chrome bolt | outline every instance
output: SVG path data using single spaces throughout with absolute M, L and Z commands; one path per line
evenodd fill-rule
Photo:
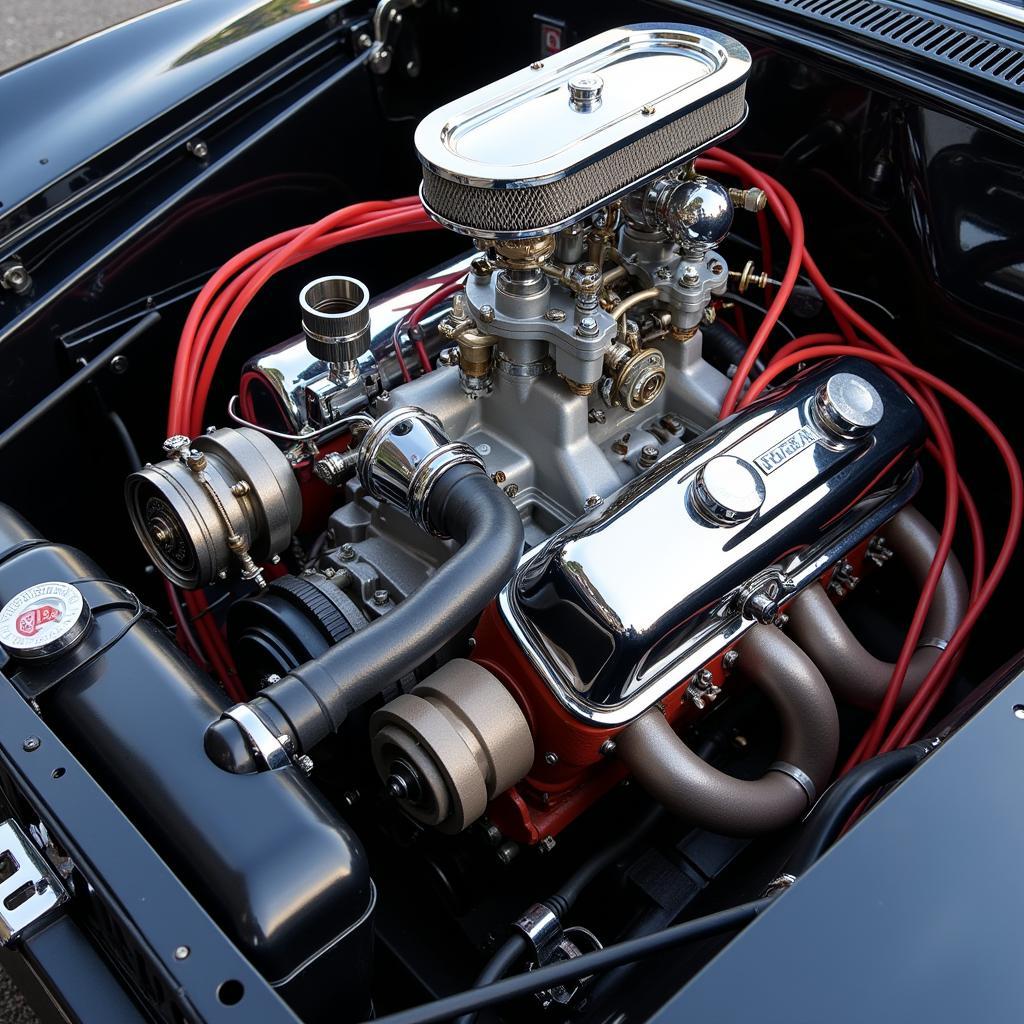
M 739 659 L 739 653 L 735 650 L 729 650 L 724 655 L 722 659 L 722 665 L 724 670 L 729 671 L 734 667 Z
M 128 367 L 128 360 L 126 356 L 120 354 L 113 357 L 110 362 L 109 366 L 112 372 L 119 375 L 124 373 Z
M 506 866 L 510 864 L 518 854 L 519 850 L 518 844 L 510 840 L 501 844 L 496 851 L 496 858 L 501 864 Z
M 543 68 L 544 66 L 543 62 L 539 61 L 531 63 L 530 68 L 533 70 L 538 70 Z
M 507 478 L 506 474 L 502 471 L 498 470 L 492 474 L 492 479 L 495 484 L 501 485 L 505 483 Z
M 545 763 L 552 766 L 558 763 L 559 759 L 558 754 L 552 751 L 549 751 L 544 754 L 544 759 Z
M 175 960 L 182 961 L 188 958 L 190 954 L 190 948 L 185 945 L 180 945 L 175 949 L 174 954 Z
M 365 32 L 358 34 L 356 44 L 361 50 L 369 49 L 373 44 L 373 38 L 369 33 Z
M 187 143 L 186 150 L 196 158 L 200 160 L 206 159 L 209 154 L 209 150 L 207 144 L 201 140 L 194 140 Z
M 588 420 L 590 423 L 603 424 L 606 422 L 606 415 L 603 410 L 597 409 L 591 409 L 588 414 Z
M 509 483 L 504 489 L 504 491 L 509 498 L 514 498 L 519 493 L 520 487 L 515 483 Z
M 564 310 L 553 307 L 546 310 L 544 315 L 545 319 L 551 322 L 559 323 L 564 322 L 566 318 L 566 314 Z
M 671 271 L 666 267 L 659 267 L 655 273 L 655 277 L 661 280 L 667 280 L 671 278 Z
M 296 766 L 308 776 L 312 773 L 314 767 L 314 763 L 312 759 L 309 755 L 301 755 L 295 759 Z
M 709 268 L 714 275 L 719 275 L 723 273 L 724 267 L 722 263 L 718 261 L 713 261 L 709 264 Z
M 339 552 L 340 558 L 345 561 L 350 561 L 356 559 L 356 552 L 351 543 L 346 543 L 341 546 Z
M 1024 720 L 1024 705 L 1020 704 L 1016 704 L 1013 709 L 1013 713 L 1016 718 Z
M 606 757 L 611 756 L 617 751 L 617 745 L 614 739 L 606 739 L 601 745 L 599 749 L 600 754 Z
M 17 294 L 24 294 L 31 286 L 31 278 L 24 266 L 18 262 L 7 267 L 0 275 L 0 286 Z
M 642 107 L 641 112 L 644 116 L 648 116 L 652 115 L 656 112 L 656 108 L 652 105 L 646 104 Z
M 602 504 L 602 499 L 599 495 L 593 494 L 586 498 L 583 506 L 585 510 L 591 510 L 596 508 Z
M 648 468 L 656 462 L 660 453 L 658 446 L 653 445 L 644 445 L 641 450 L 638 460 L 638 465 L 643 468 Z
M 599 332 L 599 325 L 596 318 L 590 315 L 581 317 L 576 329 L 577 334 L 582 337 L 595 337 Z
M 40 748 L 41 742 L 39 737 L 33 735 L 26 738 L 23 742 L 23 750 L 27 752 L 33 752 Z
M 375 591 L 373 595 L 373 602 L 376 606 L 381 607 L 387 605 L 391 595 L 387 589 L 382 588 Z
M 323 575 L 328 579 L 333 579 L 335 575 L 335 571 L 332 567 L 328 567 L 323 570 Z
M 546 835 L 540 839 L 537 845 L 538 853 L 545 855 L 550 853 L 556 848 L 556 840 L 551 835 Z
M 231 492 L 234 497 L 242 497 L 246 495 L 250 492 L 250 485 L 242 479 L 231 486 Z
M 495 318 L 495 309 L 490 305 L 484 305 L 480 307 L 479 314 L 480 320 L 485 323 L 491 323 Z
M 700 282 L 700 276 L 697 270 L 691 266 L 687 266 L 680 278 L 680 283 L 686 287 L 691 288 L 699 286 Z
M 457 366 L 459 362 L 458 348 L 450 347 L 441 350 L 438 356 L 438 365 L 447 367 Z

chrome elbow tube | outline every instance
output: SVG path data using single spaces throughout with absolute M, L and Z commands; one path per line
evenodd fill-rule
M 836 704 L 821 673 L 801 650 L 775 627 L 755 624 L 740 643 L 738 667 L 770 698 L 779 715 L 783 733 L 778 758 L 758 780 L 739 780 L 711 766 L 686 745 L 656 706 L 645 713 L 617 736 L 617 751 L 638 782 L 671 812 L 709 830 L 732 835 L 752 835 L 778 829 L 798 819 L 811 806 L 830 778 L 838 749 L 839 727 Z
M 837 699 L 870 711 L 880 706 L 894 671 L 894 665 L 870 654 L 855 637 L 821 586 L 810 586 L 788 608 L 790 635 L 820 669 Z M 923 629 L 918 649 L 913 656 L 900 693 L 899 706 L 904 706 L 918 690 L 966 613 L 969 597 L 968 586 L 958 559 L 951 553 L 946 561 L 932 605 Z M 936 553 L 939 540 L 937 532 L 917 510 L 908 506 L 901 510 L 884 529 L 886 541 L 898 558 L 906 565 L 916 584 L 922 585 Z

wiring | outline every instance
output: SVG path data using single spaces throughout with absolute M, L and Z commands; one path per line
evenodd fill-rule
M 742 404 L 747 404 L 781 373 L 814 359 L 846 354 L 852 349 L 859 355 L 882 366 L 915 400 L 927 421 L 933 437 L 932 448 L 945 474 L 945 511 L 939 546 L 881 709 L 845 767 L 845 771 L 880 750 L 892 750 L 922 729 L 959 661 L 967 636 L 1005 571 L 1020 530 L 1022 510 L 1020 466 L 1008 444 L 993 422 L 970 400 L 942 380 L 914 366 L 896 346 L 852 308 L 831 288 L 805 247 L 802 219 L 795 200 L 779 182 L 736 157 L 714 148 L 698 165 L 703 169 L 734 174 L 747 185 L 755 185 L 765 190 L 770 210 L 791 243 L 787 271 L 779 283 L 778 295 L 758 328 L 720 410 L 723 418 L 739 406 L 743 384 L 766 342 L 787 300 L 800 265 L 835 319 L 840 333 L 794 339 L 780 349 L 766 371 L 743 396 Z M 968 521 L 974 550 L 972 596 L 964 622 L 898 720 L 885 735 L 899 696 L 901 685 L 943 565 L 950 549 L 961 503 Z M 958 473 L 951 435 L 935 393 L 957 403 L 984 431 L 1002 456 L 1008 474 L 1011 498 L 1009 518 L 999 554 L 982 582 L 985 557 L 980 518 L 972 501 L 961 502 L 967 491 Z
M 221 359 L 236 325 L 264 284 L 275 274 L 310 257 L 351 241 L 440 228 L 427 216 L 417 196 L 393 200 L 358 203 L 333 212 L 315 223 L 281 232 L 244 249 L 215 272 L 200 291 L 187 316 L 175 358 L 167 423 L 169 434 L 185 434 L 192 437 L 201 432 L 207 401 Z M 169 596 L 181 643 L 198 650 L 233 698 L 244 701 L 245 694 L 219 624 L 206 613 L 210 606 L 203 591 L 187 591 L 182 597 L 194 631 L 189 628 L 174 591 Z M 317 435 L 278 435 L 279 439 L 308 440 Z M 233 419 L 239 420 L 233 399 L 229 410 Z

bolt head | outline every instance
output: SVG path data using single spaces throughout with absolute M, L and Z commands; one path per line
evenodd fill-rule
M 597 409 L 591 409 L 588 414 L 588 422 L 593 423 L 602 424 L 606 422 L 606 415 L 603 410 Z
M 590 510 L 596 508 L 602 504 L 602 498 L 598 495 L 594 494 L 587 497 L 584 503 L 584 510 Z
M 386 606 L 391 596 L 387 589 L 382 588 L 375 591 L 373 595 L 373 603 L 379 607 Z
M 598 322 L 595 317 L 587 315 L 580 318 L 577 327 L 577 334 L 586 337 L 592 337 L 598 334 L 599 328 Z
M 600 755 L 607 757 L 613 755 L 617 749 L 617 745 L 614 739 L 606 739 L 601 745 L 599 749 Z
M 485 323 L 491 323 L 495 318 L 495 309 L 490 305 L 484 305 L 480 307 L 479 314 L 481 321 Z
M 126 370 L 128 366 L 128 361 L 126 356 L 118 354 L 110 360 L 110 370 L 116 374 L 123 374 Z
M 182 961 L 188 958 L 190 954 L 190 948 L 184 944 L 176 948 L 174 952 L 175 960 Z
M 558 754 L 552 751 L 549 751 L 544 754 L 544 759 L 545 763 L 552 766 L 558 763 L 559 759 Z
M 551 322 L 560 323 L 565 321 L 566 317 L 565 311 L 561 309 L 552 307 L 547 310 L 544 315 L 545 319 Z
M 189 143 L 187 147 L 188 151 L 195 157 L 200 160 L 205 159 L 209 154 L 208 144 L 201 140 L 196 140 Z
M 31 752 L 38 750 L 41 744 L 39 737 L 33 735 L 26 738 L 23 742 L 23 750 L 27 752 Z

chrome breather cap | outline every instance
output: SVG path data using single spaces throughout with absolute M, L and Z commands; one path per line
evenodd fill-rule
M 699 468 L 689 493 L 695 508 L 710 524 L 729 526 L 748 520 L 759 510 L 765 501 L 766 490 L 763 478 L 748 462 L 730 455 L 723 455 L 712 458 Z
M 71 583 L 60 581 L 36 583 L 19 593 L 0 608 L 0 644 L 12 656 L 23 661 L 45 661 L 61 655 L 79 643 L 87 634 L 92 623 L 91 610 L 80 590 Z
M 430 215 L 450 229 L 479 238 L 514 239 L 554 233 L 731 135 L 746 119 L 745 86 L 751 65 L 750 54 L 740 43 L 720 33 L 677 24 L 655 22 L 608 30 L 437 109 L 419 124 L 414 141 L 424 170 L 421 197 Z
M 370 345 L 370 295 L 364 284 L 354 278 L 343 276 L 326 276 L 310 282 L 301 290 L 299 299 L 302 316 L 302 325 L 309 352 L 316 358 L 330 363 L 347 364 L 354 362 L 367 351 Z
M 836 373 L 821 385 L 815 395 L 814 408 L 815 418 L 820 426 L 830 434 L 841 439 L 854 439 L 863 435 L 879 424 L 884 413 L 884 404 L 876 388 L 864 378 L 852 373 Z

